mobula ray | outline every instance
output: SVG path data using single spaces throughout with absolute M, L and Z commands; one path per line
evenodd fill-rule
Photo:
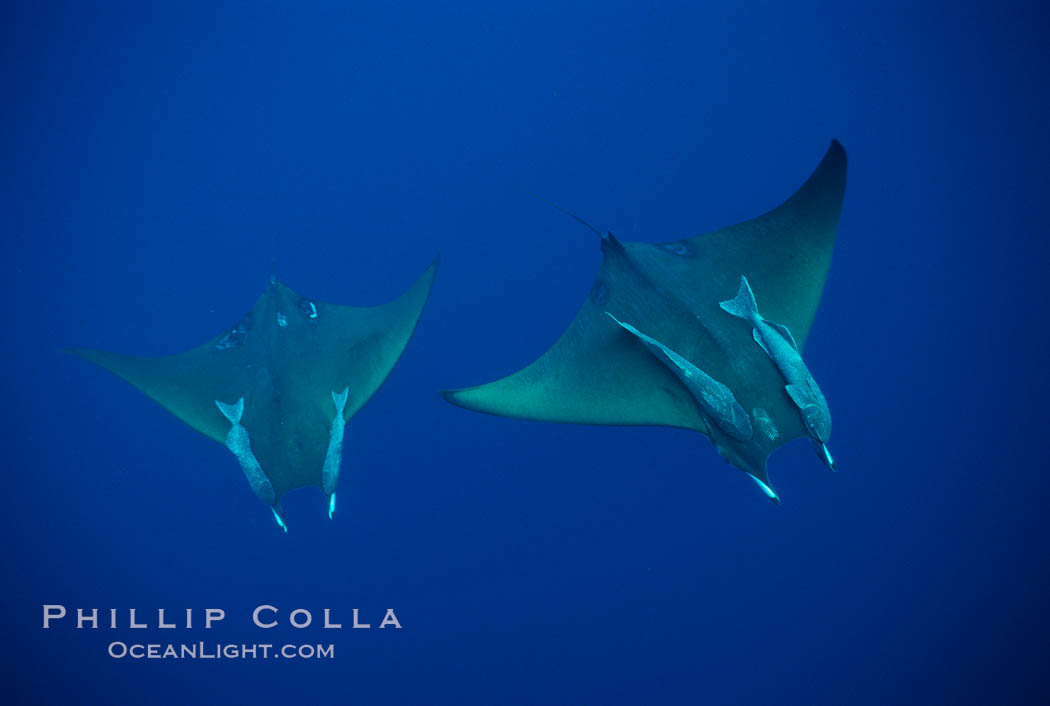
M 329 516 L 334 512 L 345 424 L 370 399 L 390 373 L 410 339 L 432 287 L 438 264 L 437 258 L 408 291 L 389 303 L 374 307 L 343 306 L 305 299 L 274 278 L 247 315 L 230 329 L 197 348 L 167 357 L 139 357 L 82 349 L 71 351 L 123 378 L 197 431 L 232 450 L 255 494 L 270 507 L 280 527 L 287 529 L 279 501 L 286 492 L 304 486 L 319 486 L 329 499 Z
M 781 206 L 755 219 L 702 235 L 665 243 L 622 243 L 609 233 L 600 234 L 603 259 L 589 296 L 562 337 L 534 363 L 514 374 L 491 383 L 442 393 L 449 402 L 473 410 L 511 417 L 554 422 L 611 425 L 658 425 L 696 430 L 710 437 L 722 457 L 749 474 L 774 501 L 778 500 L 766 470 L 767 458 L 776 448 L 798 437 L 811 437 L 822 461 L 834 469 L 827 443 L 832 423 L 825 398 L 801 356 L 821 297 L 832 255 L 846 182 L 847 160 L 842 144 L 833 140 L 821 163 L 802 187 Z

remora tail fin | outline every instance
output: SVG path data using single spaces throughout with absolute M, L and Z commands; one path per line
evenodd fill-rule
M 224 403 L 215 399 L 215 403 L 224 416 L 229 420 L 232 425 L 239 425 L 243 416 L 244 404 L 244 398 L 240 397 L 236 403 Z
M 720 302 L 720 307 L 731 315 L 748 320 L 758 316 L 757 304 L 754 296 L 746 277 L 741 275 L 740 287 L 738 293 L 734 299 Z

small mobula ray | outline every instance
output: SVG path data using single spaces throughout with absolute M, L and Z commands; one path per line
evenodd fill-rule
M 375 307 L 342 306 L 305 299 L 274 278 L 253 308 L 237 325 L 201 346 L 177 355 L 162 357 L 137 357 L 84 349 L 70 350 L 129 382 L 188 425 L 233 451 L 257 497 L 272 508 L 277 523 L 287 531 L 279 500 L 289 490 L 312 485 L 320 487 L 329 499 L 329 515 L 334 514 L 345 423 L 370 399 L 390 373 L 410 339 L 431 290 L 438 265 L 437 258 L 411 288 L 394 301 Z
M 825 399 L 801 356 L 819 302 L 830 264 L 845 188 L 847 161 L 842 145 L 833 140 L 824 158 L 807 182 L 781 206 L 755 219 L 714 232 L 668 243 L 621 243 L 611 233 L 601 234 L 602 263 L 587 300 L 561 338 L 541 357 L 523 370 L 493 383 L 441 393 L 448 401 L 471 410 L 512 417 L 553 422 L 610 425 L 656 425 L 691 429 L 709 436 L 723 458 L 750 475 L 771 499 L 779 501 L 766 473 L 767 458 L 776 448 L 798 437 L 809 437 L 826 465 L 835 468 L 826 444 L 830 433 L 830 416 Z

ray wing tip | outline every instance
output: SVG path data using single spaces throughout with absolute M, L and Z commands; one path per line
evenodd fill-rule
M 60 347 L 58 351 L 68 354 L 76 356 L 87 360 L 91 360 L 94 354 L 99 353 L 96 350 L 87 348 L 73 347 Z
M 842 143 L 836 138 L 832 138 L 826 154 L 826 159 L 831 158 L 845 162 L 847 159 L 847 153 Z
M 462 405 L 458 398 L 458 393 L 462 391 L 459 389 L 450 389 L 446 390 L 439 390 L 439 395 L 446 401 L 461 407 Z
M 476 401 L 472 402 L 464 399 L 463 394 L 475 390 L 480 386 L 455 389 L 440 390 L 439 395 L 446 401 L 456 406 L 470 411 L 500 414 L 491 411 L 484 405 L 479 405 Z
M 435 254 L 430 263 L 420 277 L 418 281 L 424 281 L 429 280 L 431 288 L 432 286 L 441 262 L 441 254 L 440 251 Z

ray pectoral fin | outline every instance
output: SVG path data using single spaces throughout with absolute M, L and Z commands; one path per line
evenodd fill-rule
M 262 469 L 251 448 L 248 431 L 241 423 L 244 407 L 244 397 L 231 404 L 215 400 L 215 404 L 226 418 L 230 421 L 231 425 L 226 437 L 225 444 L 238 460 L 247 479 L 256 495 L 264 502 L 272 507 L 276 506 L 276 497 L 271 483 Z M 286 530 L 282 521 L 278 518 L 279 524 Z M 279 516 L 275 508 L 274 515 Z
M 333 350 L 345 351 L 337 372 L 348 380 L 353 391 L 345 408 L 345 417 L 351 417 L 374 395 L 390 373 L 409 343 L 429 296 L 440 261 L 436 258 L 430 266 L 407 291 L 393 301 L 374 307 L 327 306 L 317 321 L 327 321 L 322 326 L 326 343 Z
M 483 385 L 441 392 L 444 399 L 458 406 L 480 412 L 524 419 L 562 423 L 616 425 L 660 425 L 704 431 L 708 425 L 693 399 L 668 368 L 606 316 L 604 305 L 617 285 L 604 264 L 591 293 L 568 328 L 554 345 L 529 366 L 509 376 Z
M 154 358 L 124 355 L 86 349 L 68 349 L 69 352 L 93 363 L 131 384 L 187 425 L 215 441 L 222 444 L 227 430 L 222 418 L 214 413 L 214 408 L 208 401 L 217 382 L 214 375 L 201 362 L 211 354 L 212 344 L 206 344 L 208 351 L 203 353 L 198 348 L 179 355 Z
M 847 157 L 841 143 L 833 140 L 820 164 L 793 196 L 776 208 L 756 218 L 716 231 L 695 236 L 684 243 L 688 248 L 717 257 L 722 272 L 746 272 L 767 316 L 789 327 L 800 348 L 804 346 L 818 306 L 831 262 L 846 183 Z M 688 280 L 691 294 L 697 302 L 706 300 L 709 291 L 704 278 L 695 277 Z
M 322 486 L 325 493 L 330 496 L 329 518 L 331 518 L 335 510 L 334 493 L 338 482 L 345 423 L 344 414 L 349 391 L 349 386 L 340 393 L 332 392 L 332 399 L 335 406 L 335 414 L 331 423 L 329 444 L 325 456 L 322 474 Z

